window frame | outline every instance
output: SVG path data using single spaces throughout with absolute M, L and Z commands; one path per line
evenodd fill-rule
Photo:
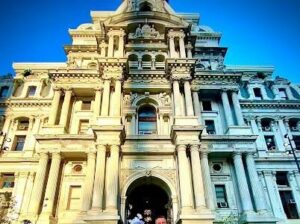
M 218 209 L 224 209 L 229 208 L 228 198 L 227 194 L 226 185 L 224 184 L 214 184 L 215 194 L 217 206 Z M 217 190 L 218 188 L 222 188 L 222 192 L 223 196 L 222 198 L 218 197 Z M 220 203 L 226 203 L 226 207 L 224 204 L 224 206 Z M 218 200 L 218 199 L 222 199 L 223 200 Z
M 156 135 L 158 134 L 157 109 L 157 108 L 150 104 L 148 104 L 141 106 L 138 110 L 137 123 L 138 121 L 138 135 Z M 147 113 L 144 111 L 142 111 L 146 109 L 145 108 L 151 109 L 150 112 L 146 111 L 150 114 L 152 113 L 153 116 L 141 116 L 142 113 Z M 142 129 L 141 125 L 144 123 L 145 125 L 148 123 L 149 123 L 149 127 L 151 126 L 155 127 L 152 129 L 148 129 L 146 128 Z M 141 122 L 141 118 L 144 118 L 144 121 L 142 120 Z M 153 119 L 152 121 L 150 120 Z

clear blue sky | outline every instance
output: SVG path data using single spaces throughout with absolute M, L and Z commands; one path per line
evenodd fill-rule
M 300 83 L 300 0 L 294 0 L 183 0 L 169 0 L 171 6 L 178 12 L 197 12 L 201 14 L 201 24 L 210 25 L 214 30 L 223 32 L 222 45 L 230 48 L 225 63 L 231 65 L 274 65 L 276 69 L 275 75 L 279 75 L 287 78 L 294 82 Z M 71 43 L 68 33 L 68 28 L 76 28 L 79 24 L 90 22 L 90 10 L 115 10 L 122 0 L 0 0 L 0 74 L 13 73 L 12 62 L 59 62 L 67 60 L 63 50 L 63 45 Z

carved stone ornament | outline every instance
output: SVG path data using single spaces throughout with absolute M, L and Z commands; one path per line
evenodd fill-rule
M 169 94 L 165 93 L 161 93 L 160 92 L 159 97 L 162 103 L 162 105 L 166 106 L 170 106 L 171 104 L 171 98 Z
M 136 93 L 132 94 L 131 92 L 130 95 L 128 94 L 124 96 L 123 101 L 125 106 L 131 106 L 134 101 L 138 96 L 138 94 Z
M 129 36 L 130 39 L 140 39 L 138 38 L 145 39 L 150 39 L 154 38 L 163 39 L 164 37 L 164 35 L 159 33 L 155 28 L 154 25 L 144 24 L 143 27 L 140 23 L 135 32 L 136 33 L 130 33 Z
M 183 67 L 174 67 L 171 69 L 172 79 L 176 80 L 185 79 L 190 79 L 191 77 L 190 72 L 191 74 L 191 68 L 186 66 L 181 66 Z
M 121 66 L 105 66 L 103 70 L 103 74 L 102 78 L 105 79 L 112 79 L 121 80 L 123 77 L 123 67 Z

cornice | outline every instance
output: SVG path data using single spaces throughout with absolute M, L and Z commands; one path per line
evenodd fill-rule
M 52 102 L 52 100 L 51 99 L 47 100 L 42 100 L 38 99 L 34 100 L 30 99 L 30 100 L 22 98 L 23 99 L 9 99 L 5 101 L 0 102 L 0 107 L 25 107 L 23 108 L 30 107 L 50 107 Z
M 274 100 L 270 101 L 252 100 L 240 100 L 241 107 L 244 108 L 268 108 L 289 109 L 287 108 L 294 109 L 299 109 L 300 107 L 300 100 L 292 101 L 293 100 L 286 101 L 288 100 L 282 101 L 278 101 Z

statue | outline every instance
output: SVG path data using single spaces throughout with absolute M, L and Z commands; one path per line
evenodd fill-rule
M 140 23 L 139 25 L 136 29 L 135 33 L 131 33 L 130 36 L 132 38 L 162 38 L 163 36 L 164 35 L 160 35 L 160 33 L 156 30 L 154 25 L 150 26 L 149 24 L 144 24 L 142 27 Z
M 143 32 L 141 26 L 141 25 L 140 23 L 136 30 L 135 35 L 136 38 L 142 37 L 143 36 Z
M 135 4 L 136 6 L 135 0 L 128 0 L 128 11 L 127 9 L 128 12 L 133 11 L 136 9 Z

